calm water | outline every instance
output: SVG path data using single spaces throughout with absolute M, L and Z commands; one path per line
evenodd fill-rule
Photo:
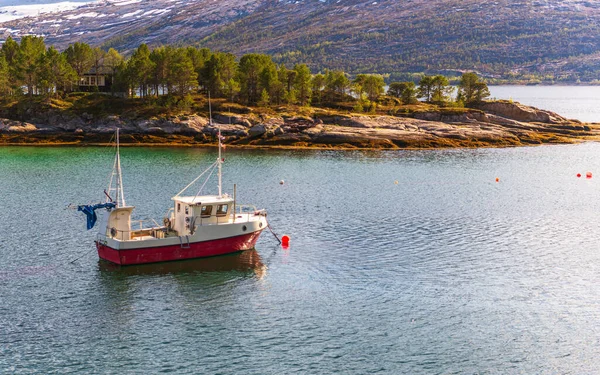
M 491 96 L 500 99 L 510 99 L 525 104 L 555 112 L 567 118 L 576 119 L 586 122 L 600 122 L 600 86 L 489 86 Z
M 268 209 L 275 232 L 291 235 L 291 247 L 284 251 L 267 231 L 262 236 L 255 250 L 233 256 L 121 269 L 99 262 L 92 245 L 93 233 L 84 231 L 84 217 L 64 208 L 70 203 L 89 203 L 101 194 L 112 161 L 109 148 L 0 148 L 0 361 L 0 373 L 72 373 L 369 374 L 428 374 L 479 373 L 520 374 L 595 373 L 600 367 L 600 198 L 600 144 L 505 149 L 374 152 L 227 151 L 225 185 L 237 182 L 240 199 Z M 138 212 L 160 219 L 171 203 L 169 198 L 214 160 L 214 149 L 123 149 L 126 197 Z M 595 172 L 593 180 L 577 179 L 576 173 Z

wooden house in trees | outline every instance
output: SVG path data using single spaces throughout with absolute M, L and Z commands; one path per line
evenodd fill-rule
M 112 74 L 108 73 L 101 68 L 100 68 L 97 73 L 94 68 L 91 69 L 82 75 L 79 82 L 79 91 L 88 92 L 106 92 L 108 93 L 112 91 L 113 78 Z

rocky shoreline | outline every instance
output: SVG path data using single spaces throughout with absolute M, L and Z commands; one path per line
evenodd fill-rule
M 507 101 L 496 101 L 481 103 L 476 109 L 445 109 L 417 112 L 404 115 L 382 115 L 340 114 L 316 110 L 312 116 L 291 116 L 221 113 L 214 114 L 212 126 L 206 117 L 195 115 L 145 119 L 125 119 L 115 115 L 99 118 L 84 114 L 79 116 L 69 115 L 58 112 L 50 114 L 28 114 L 31 120 L 26 122 L 0 118 L 0 145 L 92 145 L 108 143 L 116 128 L 122 129 L 121 144 L 126 145 L 194 146 L 215 144 L 218 125 L 227 145 L 243 147 L 298 147 L 391 149 L 406 148 L 495 147 L 528 145 L 550 143 L 568 143 L 600 139 L 600 124 L 584 124 L 579 121 L 567 119 L 555 113 Z

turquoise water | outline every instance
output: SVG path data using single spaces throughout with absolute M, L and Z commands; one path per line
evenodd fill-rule
M 119 269 L 98 260 L 82 215 L 66 208 L 67 204 L 93 202 L 101 197 L 113 159 L 110 148 L 0 148 L 0 373 L 127 373 L 314 374 L 333 373 L 432 374 L 495 373 L 502 374 L 595 373 L 600 366 L 600 262 L 598 217 L 600 210 L 600 143 L 503 149 L 419 151 L 226 151 L 224 186 L 237 183 L 239 199 L 267 209 L 274 231 L 291 236 L 291 248 L 283 250 L 268 232 L 263 234 L 254 251 L 218 258 Z M 169 199 L 215 159 L 214 149 L 127 148 L 122 151 L 126 199 L 142 217 L 161 218 L 172 203 Z M 594 172 L 593 179 L 577 179 L 576 173 Z

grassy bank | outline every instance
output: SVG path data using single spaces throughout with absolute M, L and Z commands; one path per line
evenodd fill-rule
M 208 117 L 208 101 L 205 96 L 198 94 L 192 95 L 182 98 L 164 96 L 156 98 L 122 98 L 100 93 L 72 93 L 60 98 L 24 97 L 8 99 L 0 99 L 0 117 L 13 120 L 28 122 L 56 114 L 93 119 L 100 119 L 112 116 L 116 116 L 130 120 L 139 119 L 166 118 L 197 114 Z M 405 105 L 397 98 L 383 96 L 377 103 L 366 111 L 357 112 L 355 108 L 356 102 L 351 100 L 308 106 L 286 105 L 265 107 L 241 105 L 221 98 L 211 99 L 212 111 L 247 115 L 258 119 L 277 115 L 285 117 L 314 117 L 330 115 L 370 114 L 410 116 L 420 112 L 440 111 L 450 113 L 462 113 L 468 109 L 455 107 L 448 108 L 426 103 L 409 104 Z

